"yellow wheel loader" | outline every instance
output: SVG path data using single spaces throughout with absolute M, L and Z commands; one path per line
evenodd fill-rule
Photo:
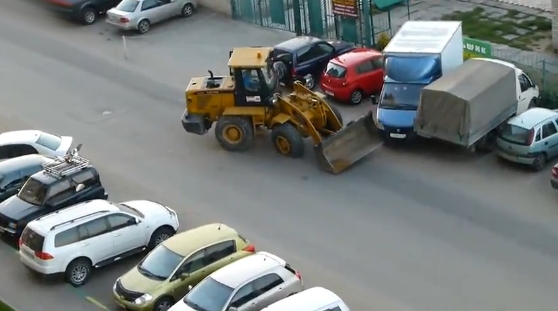
M 254 143 L 255 132 L 263 130 L 270 131 L 271 140 L 276 150 L 281 154 L 295 158 L 303 157 L 305 151 L 304 138 L 311 137 L 314 143 L 317 160 L 321 169 L 334 174 L 338 174 L 382 144 L 380 137 L 371 118 L 363 117 L 344 129 L 340 113 L 326 102 L 323 94 L 312 92 L 300 83 L 295 83 L 293 92 L 284 96 L 279 93 L 279 82 L 269 61 L 272 48 L 253 47 L 251 48 L 236 48 L 231 52 L 228 64 L 230 76 L 215 76 L 209 70 L 209 76 L 192 78 L 185 92 L 186 108 L 182 118 L 183 128 L 190 133 L 205 135 L 214 124 L 215 137 L 223 149 L 230 151 L 245 151 L 251 148 Z

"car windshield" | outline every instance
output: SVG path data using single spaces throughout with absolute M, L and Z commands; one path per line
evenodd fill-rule
M 30 204 L 39 206 L 43 204 L 46 198 L 48 187 L 41 182 L 33 178 L 29 178 L 25 183 L 17 195 L 20 199 Z
M 273 91 L 276 89 L 278 81 L 275 72 L 272 67 L 273 66 L 269 66 L 262 70 L 262 72 L 265 80 L 268 87 L 268 90 Z
M 184 257 L 170 250 L 162 244 L 160 244 L 139 263 L 137 267 L 140 273 L 149 278 L 160 280 L 166 280 L 173 272 L 182 261 Z
M 425 85 L 417 84 L 386 83 L 385 83 L 380 96 L 379 108 L 389 109 L 408 110 L 415 110 L 418 106 L 420 98 L 421 91 Z
M 145 218 L 145 215 L 143 214 L 138 210 L 124 203 L 120 203 L 115 205 L 122 211 L 133 215 L 138 216 L 142 218 Z
M 58 136 L 46 133 L 42 133 L 39 137 L 36 143 L 45 147 L 52 150 L 57 150 L 60 146 L 62 143 L 62 138 Z
M 135 12 L 135 11 L 139 4 L 139 1 L 133 0 L 123 0 L 123 1 L 119 3 L 116 7 L 117 10 L 125 12 Z
M 227 302 L 234 289 L 219 282 L 210 277 L 207 277 L 190 291 L 184 298 L 183 302 L 195 310 L 200 311 L 221 311 Z
M 523 145 L 528 145 L 530 136 L 530 130 L 514 125 L 510 124 L 506 124 L 501 131 L 499 136 L 504 140 L 513 143 Z
M 344 78 L 346 75 L 346 68 L 345 68 L 334 63 L 330 62 L 327 66 L 326 70 L 326 74 L 331 77 L 336 78 Z

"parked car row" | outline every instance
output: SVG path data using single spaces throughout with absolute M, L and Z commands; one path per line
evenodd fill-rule
M 177 234 L 180 224 L 177 212 L 162 203 L 146 200 L 135 200 L 118 203 L 108 201 L 108 195 L 101 182 L 99 173 L 88 160 L 78 154 L 82 145 L 71 150 L 72 137 L 65 138 L 38 131 L 18 131 L 0 134 L 0 150 L 7 150 L 0 162 L 0 234 L 18 238 L 19 254 L 22 264 L 36 275 L 47 278 L 60 276 L 69 284 L 76 287 L 86 284 L 93 275 L 94 270 L 142 252 L 149 251 L 137 265 L 115 280 L 112 293 L 117 304 L 127 310 L 144 311 L 224 311 L 237 310 L 248 311 L 273 310 L 302 300 L 312 300 L 308 311 L 324 311 L 334 305 L 345 311 L 349 308 L 334 293 L 319 287 L 305 291 L 301 273 L 277 255 L 262 251 L 256 252 L 255 246 L 231 227 L 221 223 L 209 224 Z

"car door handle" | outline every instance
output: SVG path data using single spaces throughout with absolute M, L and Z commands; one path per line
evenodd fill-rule
M 257 304 L 257 301 L 255 301 L 251 303 L 251 306 L 253 306 Z
M 116 233 L 112 235 L 116 237 L 121 236 L 121 233 Z
M 279 290 L 277 291 L 280 291 L 284 288 L 281 287 L 277 289 Z
M 84 243 L 81 245 L 85 247 L 89 246 L 89 243 Z
M 544 145 L 548 145 L 548 142 L 545 142 Z

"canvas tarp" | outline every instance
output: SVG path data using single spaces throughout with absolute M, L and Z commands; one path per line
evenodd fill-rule
M 468 147 L 509 117 L 515 112 L 517 103 L 516 92 L 516 81 L 514 69 L 505 65 L 485 60 L 469 59 L 460 66 L 423 89 L 415 121 L 415 129 L 418 134 L 423 136 L 437 138 Z

